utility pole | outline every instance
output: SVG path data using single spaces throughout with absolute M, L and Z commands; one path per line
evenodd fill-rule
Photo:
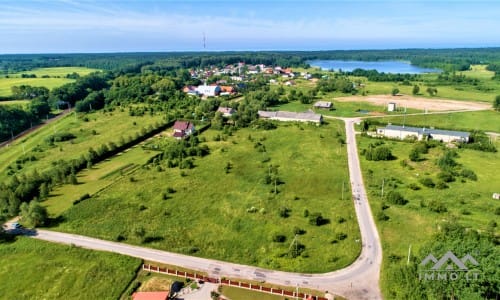
M 345 181 L 343 181 L 342 186 L 342 200 L 344 200 L 344 185 Z
M 385 178 L 383 178 L 383 180 L 381 190 L 381 196 L 383 199 L 384 194 L 384 190 Z
M 409 265 L 410 259 L 411 248 L 411 244 L 409 245 L 408 254 L 407 261 L 407 265 Z

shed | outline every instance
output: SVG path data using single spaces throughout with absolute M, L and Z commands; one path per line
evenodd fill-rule
M 391 112 L 396 110 L 396 103 L 393 102 L 389 102 L 388 105 L 388 111 Z

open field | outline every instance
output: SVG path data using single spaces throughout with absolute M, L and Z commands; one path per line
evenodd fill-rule
M 394 141 L 384 141 L 398 159 L 390 161 L 368 161 L 361 156 L 361 162 L 365 184 L 382 242 L 384 253 L 381 282 L 383 292 L 387 297 L 392 285 L 386 277 L 392 265 L 405 262 L 410 244 L 412 253 L 418 253 L 422 245 L 430 241 L 432 234 L 438 230 L 441 223 L 447 220 L 455 219 L 462 225 L 482 231 L 489 230 L 489 222 L 498 218 L 494 211 L 499 207 L 498 201 L 491 198 L 493 192 L 498 191 L 500 175 L 496 170 L 500 167 L 500 153 L 490 153 L 471 150 L 458 150 L 459 157 L 455 160 L 464 167 L 473 171 L 478 177 L 477 181 L 457 177 L 454 182 L 447 183 L 448 188 L 442 189 L 425 187 L 420 182 L 420 178 L 427 177 L 438 183 L 437 176 L 439 169 L 434 162 L 443 153 L 443 149 L 439 147 L 430 149 L 429 154 L 424 154 L 425 161 L 417 162 L 411 162 L 408 157 L 414 144 Z M 384 182 L 384 195 L 393 190 L 398 192 L 409 202 L 404 206 L 387 203 L 387 199 L 381 197 L 383 180 Z M 365 149 L 377 140 L 364 137 L 360 137 L 358 141 L 360 149 Z M 447 211 L 439 213 L 433 211 L 429 208 L 433 201 L 444 205 Z M 389 219 L 384 221 L 377 217 L 382 212 L 382 201 L 389 206 L 383 212 Z M 410 189 L 411 184 L 419 186 L 419 190 Z M 401 160 L 406 160 L 408 166 L 402 167 Z M 494 229 L 497 235 L 499 229 Z
M 433 114 L 398 116 L 390 116 L 378 118 L 375 120 L 381 122 L 397 124 L 403 124 L 403 122 L 408 126 L 420 126 L 429 128 L 432 127 L 443 129 L 463 130 L 467 131 L 474 130 L 488 131 L 500 133 L 500 113 L 492 110 L 486 111 L 464 112 L 440 114 L 431 115 Z
M 387 107 L 388 102 L 395 102 L 397 107 L 404 107 L 416 109 L 422 111 L 428 110 L 429 111 L 442 111 L 465 110 L 484 110 L 491 109 L 491 103 L 472 102 L 449 100 L 445 99 L 416 97 L 407 95 L 400 96 L 382 95 L 376 95 L 372 96 L 358 96 L 338 97 L 334 99 L 339 102 L 368 102 L 374 105 Z
M 83 117 L 76 118 L 73 113 L 37 130 L 25 137 L 11 144 L 7 147 L 0 148 L 0 181 L 4 181 L 13 174 L 25 174 L 36 170 L 42 172 L 50 168 L 52 162 L 61 159 L 68 160 L 77 158 L 86 153 L 92 146 L 95 150 L 102 145 L 111 142 L 117 143 L 121 138 L 126 139 L 135 135 L 145 128 L 161 120 L 161 116 L 142 116 L 130 117 L 126 111 L 117 111 L 105 113 L 104 111 L 87 114 Z M 52 146 L 45 140 L 55 133 L 70 132 L 77 138 L 63 142 L 56 142 Z M 23 162 L 22 158 L 24 151 L 28 157 L 33 156 L 36 160 L 28 159 Z
M 74 82 L 74 79 L 60 78 L 0 78 L 0 97 L 7 97 L 13 94 L 11 90 L 12 86 L 28 85 L 38 87 L 45 87 L 49 89 L 55 88 L 67 83 Z
M 10 101 L 0 101 L 0 105 L 12 105 L 19 106 L 23 108 L 27 106 L 30 102 L 29 100 L 12 100 Z
M 111 158 L 92 166 L 91 170 L 85 169 L 79 172 L 77 177 L 78 181 L 77 185 L 66 184 L 56 187 L 49 195 L 48 199 L 42 203 L 47 209 L 51 217 L 56 217 L 71 207 L 74 201 L 86 194 L 92 195 L 112 184 L 121 176 L 128 174 L 147 162 L 149 159 L 159 152 L 148 151 L 136 146 L 128 151 L 119 154 Z
M 56 68 L 43 68 L 22 72 L 8 75 L 10 78 L 0 77 L 0 97 L 7 97 L 12 95 L 11 89 L 13 86 L 28 85 L 39 87 L 45 87 L 49 89 L 55 88 L 67 83 L 74 82 L 74 79 L 65 78 L 67 74 L 75 72 L 82 76 L 86 75 L 92 72 L 98 71 L 100 70 L 80 67 L 60 67 Z M 35 74 L 38 78 L 21 78 L 21 74 Z M 40 78 L 44 75 L 50 76 L 50 78 Z
M 101 193 L 72 207 L 62 215 L 64 220 L 56 229 L 113 240 L 118 238 L 132 244 L 146 244 L 151 247 L 194 255 L 278 269 L 308 272 L 326 272 L 346 266 L 356 258 L 360 250 L 358 228 L 346 184 L 345 197 L 342 202 L 342 182 L 348 182 L 348 175 L 345 148 L 339 144 L 335 132 L 343 132 L 343 123 L 333 122 L 328 125 L 320 127 L 306 125 L 280 124 L 278 129 L 269 131 L 241 129 L 224 141 L 212 141 L 219 132 L 210 130 L 203 134 L 211 151 L 210 155 L 195 160 L 196 168 L 189 170 L 168 169 L 158 172 L 155 168 L 138 170 L 133 174 L 134 180 L 127 176 Z M 279 177 L 282 184 L 277 185 L 278 194 L 274 194 L 274 186 L 263 183 L 270 165 L 279 165 Z M 303 215 L 317 213 L 328 219 L 322 227 L 309 224 L 309 218 Z M 293 247 L 302 248 L 301 244 L 306 247 L 298 258 L 291 258 L 288 253 Z M 294 227 L 301 231 L 294 244 Z M 274 236 L 283 236 L 279 242 L 273 242 Z M 224 172 L 228 162 L 231 166 L 229 173 Z M 175 193 L 168 193 L 167 188 L 174 189 Z
M 0 299 L 118 299 L 130 281 L 135 277 L 135 272 L 141 263 L 139 259 L 103 252 L 89 250 L 63 245 L 56 244 L 29 238 L 19 237 L 16 241 L 0 244 L 0 254 L 2 261 L 0 268 L 0 278 L 2 285 L 0 292 Z
M 65 77 L 69 74 L 76 73 L 80 75 L 80 76 L 84 76 L 89 74 L 93 72 L 102 71 L 97 69 L 82 67 L 52 67 L 50 68 L 39 68 L 27 71 L 20 72 L 12 74 L 9 74 L 9 77 L 21 77 L 22 74 L 33 74 L 39 77 L 45 76 L 56 77 Z

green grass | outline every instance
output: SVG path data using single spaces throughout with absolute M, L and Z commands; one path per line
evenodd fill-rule
M 24 237 L 19 237 L 15 242 L 0 244 L 0 254 L 2 261 L 0 268 L 0 280 L 2 284 L 0 299 L 117 299 L 134 277 L 141 261 L 135 258 L 109 253 L 83 249 L 76 247 L 56 244 Z
M 326 126 L 283 124 L 276 130 L 266 131 L 247 129 L 240 130 L 226 141 L 216 142 L 211 140 L 218 132 L 210 130 L 205 132 L 211 152 L 207 157 L 195 159 L 196 168 L 189 170 L 168 169 L 159 173 L 156 168 L 140 169 L 133 174 L 135 182 L 124 178 L 96 196 L 70 208 L 63 216 L 66 221 L 59 225 L 58 230 L 83 234 L 113 240 L 120 235 L 127 238 L 127 242 L 172 251 L 277 269 L 308 272 L 324 272 L 341 268 L 351 263 L 360 251 L 358 228 L 350 197 L 341 200 L 342 181 L 348 182 L 348 175 L 345 148 L 340 146 L 334 133 L 338 131 L 343 132 L 343 124 L 338 121 Z M 279 164 L 279 176 L 285 183 L 278 186 L 280 192 L 277 196 L 270 192 L 274 187 L 262 183 L 270 164 Z M 298 241 L 307 247 L 302 257 L 293 259 L 285 255 L 293 241 L 295 225 L 305 230 L 306 234 L 298 236 Z M 312 213 L 321 212 L 331 223 L 321 226 L 312 226 L 303 215 L 306 208 Z M 150 243 L 143 243 L 143 238 L 134 233 L 138 227 L 144 228 Z M 287 237 L 284 243 L 271 242 L 273 234 L 282 234 Z M 339 232 L 347 233 L 347 238 L 336 243 L 330 243 Z M 279 217 L 280 207 L 290 208 L 290 216 L 286 218 Z M 267 152 L 260 152 L 253 146 L 258 142 L 264 144 Z M 162 200 L 168 186 L 177 191 L 168 195 L 168 200 Z M 228 175 L 223 170 L 228 161 L 233 166 Z M 246 211 L 253 207 L 257 209 L 254 214 Z M 340 217 L 346 220 L 341 223 L 337 222 Z M 250 134 L 253 141 L 247 139 Z
M 9 75 L 10 78 L 0 77 L 0 97 L 7 97 L 12 95 L 11 88 L 14 86 L 27 85 L 39 87 L 47 87 L 49 90 L 67 83 L 73 82 L 76 80 L 65 78 L 66 75 L 75 72 L 83 76 L 95 71 L 99 71 L 98 69 L 94 69 L 81 67 L 56 67 L 54 68 L 41 68 Z M 35 74 L 38 78 L 21 78 L 21 74 Z M 50 78 L 40 78 L 44 75 L 50 76 Z
M 395 190 L 401 193 L 410 202 L 404 206 L 392 205 L 383 212 L 390 218 L 386 221 L 376 220 L 382 243 L 384 256 L 382 278 L 382 289 L 386 296 L 391 288 L 391 283 L 386 280 L 386 273 L 392 264 L 405 263 L 409 246 L 412 245 L 412 253 L 418 253 L 422 245 L 431 241 L 432 234 L 436 232 L 443 221 L 452 219 L 456 219 L 462 225 L 483 231 L 488 230 L 488 222 L 499 218 L 494 213 L 495 208 L 499 206 L 498 201 L 491 198 L 493 192 L 497 191 L 500 180 L 500 174 L 496 171 L 500 166 L 500 153 L 489 153 L 470 150 L 458 150 L 459 156 L 456 160 L 465 167 L 474 171 L 478 177 L 477 181 L 466 180 L 463 183 L 459 177 L 455 182 L 448 183 L 449 188 L 441 190 L 422 186 L 418 180 L 423 177 L 431 177 L 436 182 L 436 176 L 439 170 L 435 163 L 436 158 L 444 152 L 440 147 L 431 149 L 429 153 L 424 155 L 426 160 L 419 162 L 412 162 L 407 158 L 413 144 L 394 141 L 385 141 L 397 159 L 392 161 L 380 162 L 368 161 L 361 156 L 361 162 L 365 184 L 374 216 L 381 211 L 381 194 L 382 180 L 385 178 L 384 193 Z M 425 205 L 432 200 L 439 200 L 446 206 L 448 211 L 444 213 L 431 212 Z M 359 142 L 360 149 L 366 149 L 369 143 L 374 143 L 374 139 L 360 137 Z M 411 183 L 417 184 L 422 188 L 416 191 L 407 187 Z M 404 167 L 400 164 L 402 160 L 407 160 L 410 167 Z M 402 180 L 395 187 L 391 178 Z
M 159 153 L 154 151 L 144 150 L 140 147 L 135 147 L 127 151 L 119 154 L 113 157 L 95 165 L 90 169 L 85 169 L 79 173 L 77 177 L 78 181 L 77 185 L 66 184 L 57 187 L 51 191 L 48 199 L 42 203 L 47 209 L 51 217 L 56 217 L 72 206 L 74 201 L 86 194 L 92 195 L 114 183 L 119 177 L 134 171 L 137 168 L 146 163 L 148 159 Z
M 27 105 L 31 102 L 28 100 L 12 100 L 8 101 L 0 101 L 0 105 L 14 105 L 24 109 L 25 107 L 26 109 Z
M 5 97 L 11 96 L 12 94 L 11 88 L 14 86 L 27 85 L 38 87 L 45 87 L 49 89 L 49 90 L 67 83 L 74 82 L 74 79 L 60 78 L 0 78 L 0 96 Z
M 376 118 L 377 121 L 396 124 L 402 124 L 404 123 L 409 126 L 416 126 L 433 127 L 441 129 L 468 130 L 477 130 L 499 132 L 500 134 L 500 113 L 493 111 L 478 111 L 476 112 L 468 112 L 439 114 L 432 114 L 409 116 L 390 117 Z
M 32 70 L 20 72 L 13 74 L 9 74 L 9 77 L 21 77 L 22 74 L 34 74 L 38 77 L 46 76 L 55 77 L 65 77 L 69 74 L 76 73 L 80 75 L 80 76 L 84 76 L 89 74 L 93 72 L 97 72 L 102 70 L 92 68 L 80 67 L 52 67 L 50 68 L 37 68 Z
M 68 160 L 78 158 L 87 152 L 90 147 L 96 149 L 102 145 L 111 142 L 117 143 L 122 137 L 126 139 L 140 132 L 142 128 L 152 125 L 161 120 L 161 116 L 130 117 L 126 111 L 119 111 L 115 111 L 106 113 L 102 111 L 84 115 L 80 115 L 76 119 L 73 113 L 55 122 L 40 128 L 26 137 L 13 143 L 8 147 L 0 148 L 0 181 L 4 182 L 13 175 L 8 173 L 9 168 L 18 175 L 25 174 L 32 172 L 36 169 L 40 173 L 50 168 L 53 161 L 61 159 Z M 69 132 L 75 135 L 76 139 L 69 141 L 57 143 L 53 146 L 49 146 L 45 140 L 48 137 L 54 134 L 54 132 Z M 17 163 L 15 162 L 23 156 L 24 150 L 27 156 L 35 156 L 37 160 L 23 163 Z M 92 134 L 94 129 L 96 134 Z

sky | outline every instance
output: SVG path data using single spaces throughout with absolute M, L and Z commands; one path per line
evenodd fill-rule
M 0 53 L 48 53 L 199 51 L 254 50 L 327 50 L 480 47 L 500 47 L 500 1 L 428 0 L 413 1 L 403 0 L 382 1 L 358 0 L 224 0 L 220 1 L 128 0 L 0 0 Z

